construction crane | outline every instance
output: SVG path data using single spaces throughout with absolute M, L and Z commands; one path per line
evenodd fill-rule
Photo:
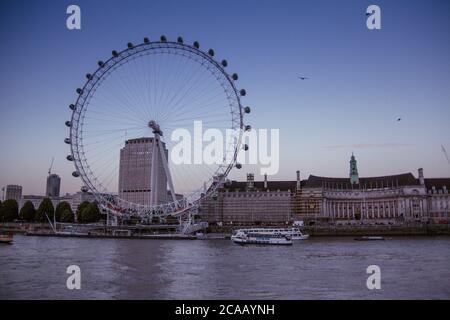
M 441 144 L 442 153 L 443 151 L 445 158 L 446 156 L 446 159 L 450 166 L 450 159 L 448 154 L 444 146 L 442 145 Z
M 51 175 L 51 170 L 53 166 L 54 160 L 54 159 L 53 157 L 48 171 L 48 175 Z

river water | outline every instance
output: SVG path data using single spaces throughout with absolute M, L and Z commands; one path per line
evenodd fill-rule
M 311 238 L 288 247 L 266 246 L 240 246 L 232 244 L 230 240 L 143 240 L 30 237 L 15 235 L 13 245 L 0 245 L 0 299 L 450 299 L 450 237 L 429 237 L 395 238 L 384 241 L 355 241 L 350 238 Z M 81 272 L 81 290 L 69 290 L 66 286 L 67 275 L 66 270 L 69 265 L 79 265 Z M 370 265 L 379 265 L 381 272 L 381 290 L 369 290 L 366 285 L 367 275 L 366 268 Z

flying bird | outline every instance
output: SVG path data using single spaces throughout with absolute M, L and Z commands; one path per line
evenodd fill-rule
M 402 120 L 401 118 L 398 118 L 397 121 L 398 122 Z
M 308 77 L 300 76 L 298 76 L 299 79 L 303 80 L 310 79 Z

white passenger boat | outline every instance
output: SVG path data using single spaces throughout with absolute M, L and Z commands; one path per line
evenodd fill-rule
M 307 239 L 310 235 L 303 234 L 299 228 L 248 228 L 246 229 L 239 229 L 235 231 L 231 238 L 233 242 L 241 244 L 273 244 L 288 245 L 292 244 L 292 240 L 303 240 Z
M 270 236 L 276 234 L 286 235 L 291 237 L 293 241 L 294 240 L 304 240 L 306 239 L 310 236 L 302 233 L 299 228 L 249 228 L 247 229 L 242 229 L 236 230 L 236 234 L 239 231 L 247 233 L 257 233 L 263 235 Z
M 248 244 L 271 245 L 292 245 L 293 243 L 292 239 L 289 235 L 275 234 L 262 234 L 254 232 L 245 232 L 241 230 L 237 230 L 236 234 L 233 234 L 231 238 L 234 243 L 242 245 Z

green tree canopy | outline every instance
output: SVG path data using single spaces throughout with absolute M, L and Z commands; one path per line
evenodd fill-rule
M 66 201 L 62 201 L 56 206 L 55 213 L 56 221 L 60 222 L 62 218 L 64 211 L 69 210 L 72 214 L 72 210 L 70 204 Z
M 81 224 L 82 220 L 81 214 L 83 210 L 83 209 L 87 207 L 90 203 L 89 201 L 85 201 L 81 203 L 80 203 L 77 208 L 76 214 L 77 218 L 77 222 L 80 222 Z
M 18 205 L 17 201 L 13 199 L 10 199 L 3 202 L 1 207 L 0 210 L 0 220 L 3 222 L 9 222 L 14 221 L 14 220 L 19 218 L 18 211 Z
M 62 212 L 60 219 L 61 217 L 61 222 L 64 222 L 69 223 L 74 222 L 74 212 L 73 214 L 72 210 L 66 209 Z
M 89 223 L 96 222 L 100 220 L 101 216 L 100 210 L 98 208 L 97 204 L 93 203 L 90 203 L 82 209 L 81 213 L 78 217 L 78 222 L 85 223 Z
M 48 198 L 44 198 L 40 204 L 36 212 L 35 220 L 39 222 L 48 222 L 46 215 L 47 215 L 50 220 L 53 221 L 54 207 L 50 199 Z
M 30 201 L 26 201 L 21 209 L 19 214 L 20 218 L 20 219 L 30 222 L 34 221 L 36 213 L 36 210 L 33 203 Z

